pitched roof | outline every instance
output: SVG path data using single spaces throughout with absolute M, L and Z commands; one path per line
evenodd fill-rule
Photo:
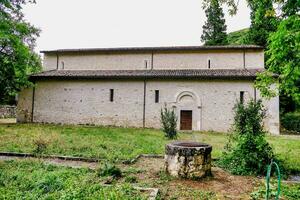
M 256 79 L 256 73 L 262 70 L 257 69 L 185 69 L 180 70 L 54 70 L 41 72 L 36 74 L 32 74 L 30 77 L 31 80 L 52 79 L 115 79 L 201 79 Z
M 229 50 L 250 49 L 263 50 L 263 47 L 255 45 L 225 45 L 223 46 L 179 46 L 159 47 L 133 47 L 113 48 L 92 48 L 72 49 L 66 49 L 48 50 L 44 50 L 40 52 L 43 53 L 60 53 L 91 52 L 107 53 L 116 52 L 145 52 L 166 51 L 187 51 L 208 50 L 225 50 L 223 49 Z

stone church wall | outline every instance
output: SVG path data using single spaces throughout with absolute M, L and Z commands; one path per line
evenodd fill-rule
M 45 54 L 43 66 L 45 71 L 58 69 L 71 70 L 133 70 L 156 69 L 235 69 L 241 69 L 245 68 L 250 69 L 254 68 L 256 69 L 260 69 L 264 68 L 264 54 L 262 50 L 242 50 L 217 50 L 189 52 L 173 52 L 167 53 L 163 52 L 147 53 L 113 53 L 109 54 L 99 53 L 62 53 L 58 55 L 54 54 Z M 208 62 L 210 62 L 210 67 L 208 66 Z
M 253 82 L 249 81 L 177 81 L 160 80 L 146 81 L 145 104 L 145 116 L 144 113 L 144 81 L 131 81 L 127 80 L 119 81 L 90 80 L 88 81 L 72 80 L 67 81 L 38 81 L 35 89 L 34 102 L 32 105 L 32 90 L 28 90 L 24 91 L 20 94 L 18 108 L 18 121 L 23 122 L 30 121 L 33 116 L 33 122 L 48 123 L 77 124 L 89 124 L 108 125 L 130 127 L 147 127 L 160 128 L 160 110 L 165 104 L 175 109 L 178 117 L 180 117 L 180 110 L 192 110 L 192 130 L 211 130 L 225 132 L 229 130 L 233 121 L 233 107 L 240 97 L 240 91 L 244 91 L 245 102 L 255 95 L 253 86 Z M 270 101 L 264 101 L 268 109 L 268 117 L 265 122 L 265 127 L 274 134 L 279 134 L 279 105 L 278 96 Z M 114 89 L 114 101 L 110 103 L 110 89 Z M 159 102 L 155 104 L 155 90 L 159 90 Z M 33 115 L 31 115 L 31 110 L 33 110 Z

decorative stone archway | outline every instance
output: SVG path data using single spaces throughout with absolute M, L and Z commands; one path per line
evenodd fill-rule
M 180 129 L 180 117 L 181 111 L 192 111 L 192 130 L 201 130 L 201 102 L 199 97 L 192 91 L 181 91 L 175 95 L 173 107 L 175 110 L 178 117 L 178 121 L 177 128 Z

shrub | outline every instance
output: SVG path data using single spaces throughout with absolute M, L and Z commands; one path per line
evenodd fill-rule
M 161 110 L 161 121 L 162 127 L 166 137 L 170 139 L 173 139 L 177 137 L 177 132 L 176 128 L 177 124 L 177 117 L 174 110 L 172 109 L 167 108 L 166 104 Z
M 101 166 L 97 171 L 97 173 L 100 177 L 113 176 L 114 178 L 118 178 L 122 176 L 122 172 L 121 172 L 120 168 L 119 168 L 113 164 L 109 163 L 106 163 L 102 165 Z
M 281 119 L 281 123 L 283 127 L 287 130 L 291 131 L 295 131 L 299 133 L 300 133 L 300 113 L 296 113 L 297 112 L 293 113 L 288 113 L 284 114 L 282 118 Z
M 233 174 L 244 175 L 254 174 L 259 175 L 265 174 L 267 166 L 275 157 L 272 149 L 268 143 L 265 138 L 265 132 L 263 129 L 263 120 L 265 116 L 265 111 L 263 108 L 262 102 L 260 100 L 256 102 L 252 100 L 246 105 L 241 103 L 237 103 L 234 108 L 235 114 L 233 128 L 233 134 L 231 135 L 221 158 L 218 162 L 218 165 L 228 170 Z

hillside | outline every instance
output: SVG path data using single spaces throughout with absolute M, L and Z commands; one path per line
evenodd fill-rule
M 244 28 L 246 29 L 243 29 L 229 33 L 228 34 L 228 40 L 229 44 L 234 45 L 236 45 L 245 44 L 245 40 L 247 33 L 249 30 L 249 28 Z

